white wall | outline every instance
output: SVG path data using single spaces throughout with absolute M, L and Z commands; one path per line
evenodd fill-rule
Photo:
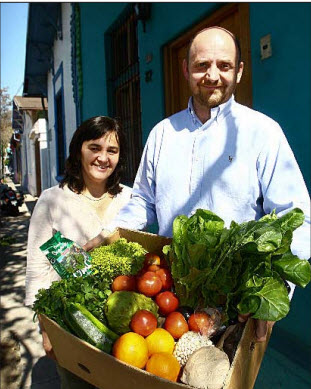
M 33 125 L 31 115 L 26 111 L 23 112 L 24 122 L 24 126 L 22 138 L 22 148 L 21 157 L 22 161 L 21 166 L 22 174 L 22 178 L 21 182 L 23 187 L 26 188 L 31 195 L 35 196 L 37 195 L 35 163 L 35 152 L 33 140 L 30 137 L 31 132 L 33 129 Z
M 37 136 L 39 141 L 40 155 L 40 159 L 41 181 L 41 189 L 42 191 L 50 187 L 50 176 L 49 155 L 47 145 L 48 145 L 47 138 L 47 121 L 42 118 L 37 121 L 38 125 L 38 129 Z
M 49 164 L 47 142 L 47 121 L 42 118 L 33 123 L 30 112 L 25 111 L 23 112 L 24 122 L 24 127 L 21 142 L 21 184 L 31 195 L 36 196 L 39 194 L 39 189 L 37 185 L 36 176 L 35 141 L 39 140 L 40 160 L 41 182 L 41 191 L 50 187 L 49 170 L 50 172 Z
M 61 87 L 61 77 L 55 78 L 62 63 L 63 71 L 64 113 L 66 137 L 66 152 L 68 157 L 68 151 L 69 145 L 72 135 L 76 128 L 76 110 L 73 95 L 71 65 L 71 39 L 70 28 L 71 12 L 72 12 L 70 3 L 62 3 L 62 39 L 55 40 L 53 49 L 54 57 L 54 64 L 53 69 L 48 74 L 48 132 L 48 149 L 50 161 L 50 186 L 57 184 L 56 176 L 57 174 L 56 168 L 55 119 L 55 115 L 54 98 Z

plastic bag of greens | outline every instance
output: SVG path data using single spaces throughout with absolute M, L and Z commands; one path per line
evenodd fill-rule
M 45 254 L 48 259 L 57 273 L 63 278 L 83 276 L 91 273 L 91 256 L 77 244 L 71 240 L 66 238 L 58 231 L 46 242 L 40 246 L 41 251 Z

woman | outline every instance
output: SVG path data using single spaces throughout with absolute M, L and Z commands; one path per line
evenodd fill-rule
M 120 184 L 121 173 L 125 163 L 125 141 L 118 120 L 103 116 L 97 116 L 89 119 L 82 123 L 74 134 L 69 147 L 69 156 L 66 161 L 64 177 L 60 184 L 43 191 L 38 200 L 31 218 L 29 227 L 26 278 L 26 293 L 25 304 L 31 306 L 39 289 L 49 287 L 53 281 L 60 280 L 59 276 L 40 249 L 41 245 L 51 238 L 56 231 L 60 231 L 65 237 L 83 246 L 86 242 L 100 233 L 107 223 L 113 219 L 118 212 L 128 201 L 131 195 L 131 189 Z M 59 366 L 58 367 L 62 382 L 62 387 L 67 389 L 76 388 L 91 388 L 93 387 Z M 44 348 L 48 356 L 55 358 L 47 335 L 41 325 Z

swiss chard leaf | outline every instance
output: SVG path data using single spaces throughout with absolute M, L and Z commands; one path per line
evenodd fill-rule
M 272 276 L 266 278 L 252 277 L 254 278 L 248 282 L 248 287 L 241 295 L 241 299 L 237 306 L 238 312 L 243 314 L 252 313 L 252 318 L 272 321 L 276 321 L 282 319 L 288 314 L 290 306 L 287 290 L 282 280 L 277 277 Z
M 290 252 L 288 252 L 279 258 L 272 261 L 272 265 L 275 270 L 280 274 L 282 278 L 292 282 L 297 285 L 301 287 L 305 287 L 310 281 L 311 277 L 311 270 L 310 263 L 306 260 L 302 260 L 297 257 Z
M 284 234 L 288 231 L 293 231 L 303 224 L 305 218 L 304 214 L 302 210 L 298 208 L 294 208 L 294 209 L 288 212 L 282 216 L 273 221 L 272 225 L 279 225 L 283 234 Z
M 254 242 L 256 243 L 258 251 L 261 252 L 272 252 L 279 248 L 281 244 L 282 240 L 282 233 L 270 225 L 266 225 L 256 230 L 254 234 Z

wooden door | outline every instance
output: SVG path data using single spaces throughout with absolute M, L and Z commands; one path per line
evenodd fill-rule
M 164 48 L 165 90 L 166 114 L 167 116 L 186 108 L 191 94 L 187 82 L 184 77 L 182 69 L 182 63 L 187 53 L 188 46 L 195 33 L 207 27 L 214 26 L 219 26 L 227 29 L 237 36 L 240 42 L 242 54 L 242 60 L 245 64 L 241 81 L 236 90 L 235 95 L 236 100 L 241 103 L 250 107 L 252 106 L 251 66 L 249 25 L 249 8 L 247 3 L 234 3 L 222 7 L 199 23 L 194 26 L 184 34 L 168 44 Z

